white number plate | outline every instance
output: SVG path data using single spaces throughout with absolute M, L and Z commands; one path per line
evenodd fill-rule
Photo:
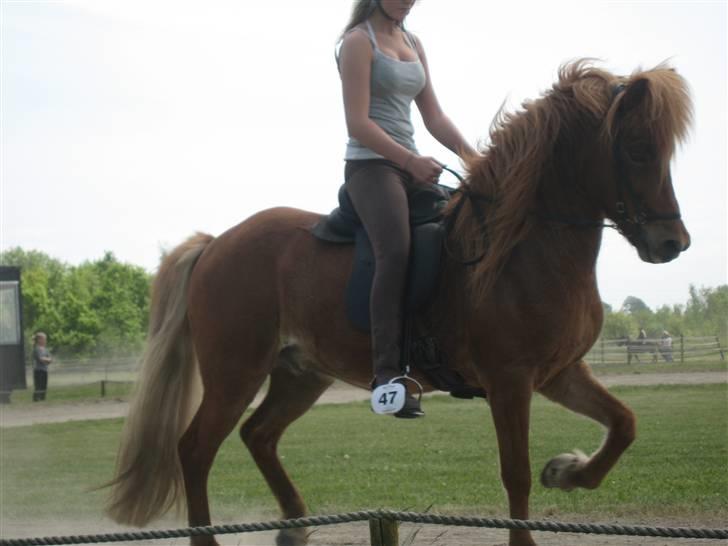
M 372 392 L 371 399 L 371 406 L 373 411 L 378 414 L 389 414 L 396 413 L 404 407 L 406 388 L 400 383 L 388 383 L 378 387 Z

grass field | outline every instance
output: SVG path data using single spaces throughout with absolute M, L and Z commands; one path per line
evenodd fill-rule
M 507 515 L 505 496 L 500 483 L 495 435 L 487 408 L 483 403 L 438 397 L 427 400 L 428 418 L 411 422 L 373 417 L 365 403 L 317 406 L 289 429 L 279 449 L 290 474 L 306 498 L 313 514 L 375 508 L 431 510 L 446 513 Z M 567 493 L 543 489 L 538 483 L 538 472 L 551 456 L 577 447 L 589 452 L 598 446 L 603 436 L 600 427 L 538 397 L 533 400 L 530 450 L 534 477 L 532 501 L 533 517 L 573 514 L 596 515 L 600 521 L 616 516 L 624 522 L 678 516 L 690 521 L 724 521 L 728 516 L 728 423 L 726 384 L 695 386 L 612 388 L 638 414 L 638 439 L 598 490 Z M 0 521 L 10 522 L 36 512 L 50 518 L 99 519 L 105 493 L 87 490 L 110 479 L 122 422 L 118 419 L 42 425 L 0 430 Z M 210 487 L 214 521 L 239 519 L 245 514 L 275 517 L 278 510 L 263 480 L 235 433 L 223 445 L 212 471 Z
M 100 382 L 92 382 L 84 384 L 54 385 L 51 383 L 47 394 L 47 398 L 43 403 L 52 405 L 73 402 L 77 402 L 90 401 L 102 399 Z M 133 389 L 133 382 L 107 382 L 105 386 L 105 397 L 112 399 L 128 399 Z M 32 400 L 33 390 L 31 384 L 27 390 L 17 390 L 12 393 L 12 402 L 13 406 L 20 406 L 32 404 Z

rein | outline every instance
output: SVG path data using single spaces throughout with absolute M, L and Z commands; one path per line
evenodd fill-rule
M 494 199 L 487 196 L 476 194 L 466 189 L 466 185 L 464 177 L 456 171 L 442 164 L 443 171 L 444 169 L 456 177 L 460 183 L 460 187 L 453 190 L 451 194 L 462 194 L 459 200 L 455 205 L 454 210 L 447 217 L 443 223 L 445 230 L 444 247 L 448 256 L 462 265 L 469 266 L 475 265 L 485 257 L 487 250 L 484 250 L 481 254 L 474 258 L 470 259 L 463 259 L 455 256 L 447 243 L 448 239 L 447 234 L 449 234 L 466 200 L 469 199 L 477 220 L 481 227 L 484 235 L 487 237 L 485 214 L 480 206 L 479 202 L 493 203 Z

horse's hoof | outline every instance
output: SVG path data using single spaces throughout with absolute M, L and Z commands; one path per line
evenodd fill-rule
M 544 487 L 551 488 L 559 488 L 566 491 L 571 491 L 576 485 L 573 479 L 574 475 L 584 467 L 588 461 L 588 457 L 582 452 L 574 449 L 574 453 L 566 453 L 558 455 L 549 461 L 544 468 L 541 474 L 541 482 Z
M 306 530 L 307 529 L 300 528 L 296 529 L 285 529 L 280 531 L 276 537 L 276 546 L 305 546 L 308 542 L 308 534 Z

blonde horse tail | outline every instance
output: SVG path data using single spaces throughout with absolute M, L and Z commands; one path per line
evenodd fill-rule
M 115 522 L 142 527 L 174 506 L 180 510 L 184 496 L 184 487 L 177 449 L 178 442 L 190 420 L 193 407 L 191 407 L 197 385 L 196 360 L 187 318 L 187 289 L 193 267 L 206 246 L 213 240 L 212 236 L 199 233 L 177 247 L 162 260 L 152 288 L 149 331 L 146 347 L 142 359 L 137 388 L 122 434 L 114 479 L 106 485 L 111 487 L 106 512 Z

